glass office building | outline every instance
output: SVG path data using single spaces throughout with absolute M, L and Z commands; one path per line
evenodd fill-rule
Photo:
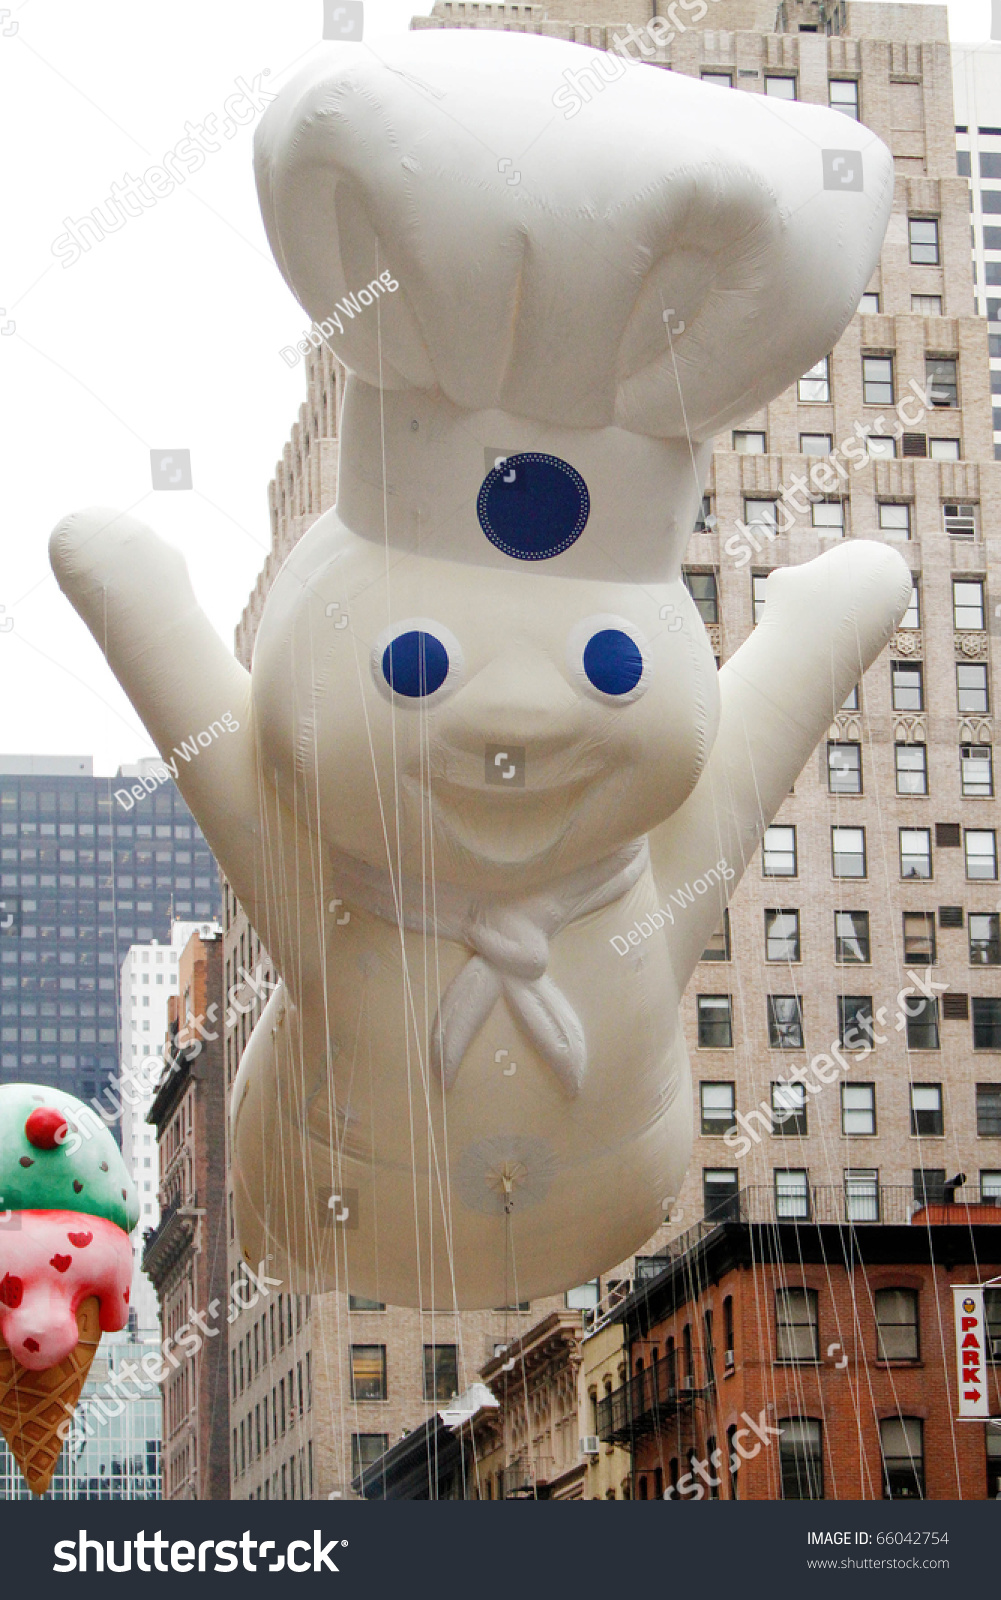
M 144 1357 L 156 1352 L 160 1342 L 156 1335 L 141 1343 L 124 1332 L 104 1335 L 90 1372 L 45 1500 L 159 1500 L 161 1496 L 161 1401 L 159 1389 L 140 1376 L 139 1382 L 127 1374 L 116 1383 L 111 1380 L 128 1363 L 130 1374 Z M 0 1501 L 34 1499 L 4 1441 L 0 1437 Z
M 99 1094 L 118 1077 L 121 1054 L 119 1007 L 120 971 L 131 945 L 157 940 L 169 946 L 172 921 L 217 918 L 221 909 L 218 868 L 196 823 L 172 781 L 157 783 L 151 775 L 163 767 L 153 761 L 121 768 L 115 778 L 93 776 L 90 758 L 0 757 L 0 1082 L 27 1081 L 56 1085 L 86 1101 Z

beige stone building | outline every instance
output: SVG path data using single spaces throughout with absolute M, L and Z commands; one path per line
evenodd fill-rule
M 769 569 L 814 558 L 836 538 L 865 537 L 897 543 L 915 576 L 912 604 L 894 640 L 844 708 L 833 708 L 830 732 L 787 800 L 683 999 L 695 1092 L 695 1146 L 688 1176 L 648 1254 L 712 1209 L 753 1211 L 754 1219 L 907 1220 L 918 1198 L 965 1173 L 959 1196 L 1001 1196 L 1001 948 L 993 758 L 1001 478 L 994 460 L 987 322 L 975 312 L 967 181 L 957 171 L 950 55 L 944 7 L 712 0 L 666 43 L 647 0 L 552 0 L 548 6 L 438 2 L 416 28 L 478 27 L 554 35 L 609 51 L 632 25 L 648 63 L 751 92 L 830 105 L 867 123 L 893 150 L 896 199 L 879 266 L 840 343 L 778 400 L 717 441 L 702 516 L 686 557 L 689 581 L 721 663 L 733 655 L 754 625 Z M 279 1300 L 280 1345 L 261 1331 L 259 1311 L 231 1326 L 231 1410 L 245 1429 L 234 1463 L 234 1497 L 346 1496 L 360 1468 L 493 1362 L 494 1351 L 560 1307 L 447 1317 L 368 1306 L 330 1295 L 311 1304 Z M 307 361 L 307 397 L 270 490 L 272 549 L 236 634 L 239 657 L 248 665 L 264 598 L 288 550 L 335 497 L 341 375 L 323 350 Z M 588 1437 L 591 1400 L 621 1364 L 612 1333 L 582 1358 L 576 1427 Z M 225 905 L 226 984 L 268 959 L 229 893 Z M 581 1492 L 620 1496 L 630 1489 L 622 1451 L 587 1465 Z M 260 1003 L 227 1030 L 226 1069 L 230 1084 Z M 868 1027 L 882 1040 L 867 1057 L 847 1045 Z M 816 1083 L 807 1066 L 819 1054 L 841 1063 Z M 241 1270 L 230 1226 L 230 1273 Z

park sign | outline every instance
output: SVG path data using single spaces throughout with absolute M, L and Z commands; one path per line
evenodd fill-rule
M 959 1407 L 959 1418 L 987 1418 L 990 1414 L 990 1398 L 988 1386 L 988 1343 L 983 1286 L 953 1286 Z

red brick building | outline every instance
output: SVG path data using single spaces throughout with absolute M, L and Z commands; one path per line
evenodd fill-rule
M 598 1434 L 604 1445 L 627 1444 L 633 1451 L 633 1498 L 850 1499 L 892 1498 L 977 1499 L 1001 1497 L 1001 1287 L 987 1290 L 987 1313 L 994 1354 L 989 1371 L 993 1423 L 958 1420 L 952 1284 L 984 1282 L 1001 1273 L 1001 1227 L 985 1218 L 989 1208 L 958 1205 L 918 1208 L 910 1222 L 862 1224 L 772 1221 L 703 1223 L 663 1254 L 637 1264 L 647 1276 L 621 1308 L 630 1377 L 598 1405 Z

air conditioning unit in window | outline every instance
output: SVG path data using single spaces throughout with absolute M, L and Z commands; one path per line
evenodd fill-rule
M 991 1338 L 991 1355 L 993 1360 L 1001 1361 L 1001 1338 Z
M 724 1357 L 724 1364 L 726 1368 L 732 1368 L 735 1364 L 735 1353 L 732 1349 L 726 1351 Z
M 976 538 L 976 505 L 967 503 L 945 503 L 943 507 L 944 529 L 947 535 L 952 539 L 972 541 Z
M 679 1386 L 682 1391 L 691 1392 L 694 1388 L 694 1379 L 690 1376 L 683 1376 L 680 1380 Z
M 597 1435 L 583 1436 L 580 1441 L 581 1455 L 591 1457 L 600 1455 L 600 1441 Z

